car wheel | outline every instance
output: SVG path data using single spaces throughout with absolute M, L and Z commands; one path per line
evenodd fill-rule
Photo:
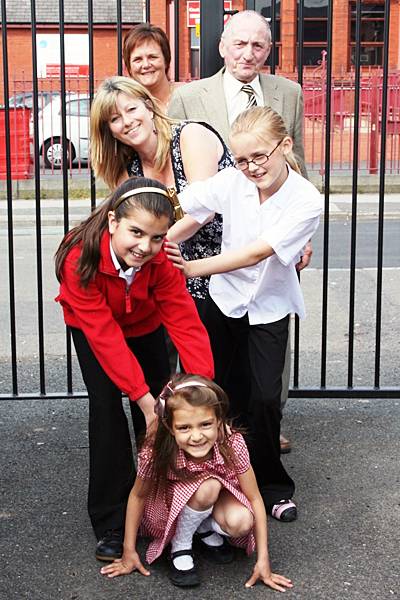
M 45 142 L 43 148 L 44 162 L 46 167 L 52 169 L 61 169 L 62 165 L 62 156 L 63 158 L 62 144 L 60 138 L 55 137 L 51 139 L 49 139 Z M 67 139 L 67 168 L 75 158 L 75 150 L 72 144 Z

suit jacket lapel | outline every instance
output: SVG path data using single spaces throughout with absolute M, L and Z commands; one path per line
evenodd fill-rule
M 273 78 L 261 75 L 260 78 L 260 82 L 261 88 L 263 93 L 265 106 L 271 107 L 274 111 L 275 110 L 279 112 L 280 103 L 280 99 L 277 93 L 277 87 L 276 83 Z
M 222 80 L 223 69 L 207 80 L 207 85 L 205 85 L 201 91 L 201 100 L 204 105 L 205 112 L 208 116 L 209 120 L 224 139 L 228 138 L 230 128 L 228 119 L 227 110 L 223 86 L 223 78 Z

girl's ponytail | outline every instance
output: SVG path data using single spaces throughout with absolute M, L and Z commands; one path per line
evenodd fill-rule
M 300 167 L 298 162 L 293 151 L 291 150 L 285 154 L 286 161 L 292 169 L 301 175 L 302 175 Z
M 244 111 L 237 117 L 232 125 L 230 133 L 230 139 L 236 135 L 242 133 L 252 133 L 260 139 L 264 141 L 266 140 L 281 141 L 286 137 L 290 137 L 282 117 L 275 111 L 269 107 L 261 107 L 257 106 Z M 293 151 L 289 151 L 285 156 L 287 162 L 292 169 L 301 174 L 300 168 Z
M 82 252 L 78 261 L 77 268 L 77 273 L 80 277 L 80 282 L 83 287 L 87 287 L 96 272 L 100 258 L 100 241 L 102 236 L 108 225 L 108 213 L 111 209 L 113 201 L 113 196 L 103 202 L 100 206 L 95 209 L 87 219 L 66 234 L 55 254 L 55 270 L 57 279 L 61 282 L 62 274 L 62 266 L 68 254 L 73 247 L 78 244 L 82 243 Z

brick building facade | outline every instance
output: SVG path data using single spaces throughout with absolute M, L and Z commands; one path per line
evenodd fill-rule
M 30 4 L 27 0 L 7 0 L 7 40 L 10 94 L 14 84 L 28 85 L 32 78 L 32 36 Z M 93 0 L 93 55 L 95 82 L 118 71 L 117 48 L 117 16 L 116 3 Z M 355 42 L 355 3 L 351 0 L 334 0 L 332 71 L 335 78 L 344 78 L 351 68 Z M 296 77 L 297 52 L 297 0 L 276 0 L 276 22 L 274 37 L 276 41 L 277 71 L 288 76 Z M 305 69 L 313 69 L 320 63 L 322 54 L 326 46 L 328 0 L 304 0 L 304 29 L 303 62 Z M 384 0 L 375 0 L 362 3 L 361 44 L 361 60 L 363 66 L 371 68 L 382 65 Z M 177 0 L 179 4 L 179 77 L 175 76 L 173 64 L 170 78 L 183 81 L 198 76 L 199 32 L 195 27 L 188 27 L 188 7 L 195 11 L 197 3 L 186 0 Z M 59 33 L 58 2 L 54 0 L 37 0 L 36 5 L 37 34 L 42 36 Z M 65 35 L 87 36 L 88 30 L 87 4 L 65 0 Z M 151 0 L 151 22 L 163 28 L 168 33 L 174 55 L 174 0 Z M 391 70 L 400 70 L 400 0 L 390 0 L 390 34 L 389 65 Z M 134 24 L 144 20 L 144 4 L 143 0 L 122 0 L 122 34 Z M 271 0 L 256 0 L 255 8 L 267 18 L 271 16 Z M 59 87 L 59 78 L 41 76 L 40 88 Z M 245 0 L 231 0 L 232 9 L 241 11 L 245 6 Z M 84 77 L 74 83 L 84 89 L 87 84 Z M 3 79 L 1 75 L 0 85 L 2 93 Z M 0 60 L 2 65 L 2 48 L 0 48 Z

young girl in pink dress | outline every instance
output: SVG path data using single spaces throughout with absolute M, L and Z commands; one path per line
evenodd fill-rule
M 151 574 L 142 564 L 136 548 L 138 534 L 153 538 L 146 552 L 146 562 L 151 563 L 160 556 L 167 545 L 171 543 L 171 582 L 177 586 L 188 587 L 198 585 L 200 581 L 193 559 L 192 540 L 196 533 L 202 552 L 217 563 L 227 563 L 233 559 L 233 546 L 243 547 L 249 555 L 256 547 L 257 559 L 253 572 L 245 586 L 250 587 L 259 579 L 272 588 L 281 591 L 293 586 L 289 579 L 270 571 L 267 538 L 267 521 L 264 506 L 249 459 L 248 451 L 242 435 L 227 425 L 228 400 L 224 390 L 205 377 L 185 374 L 175 376 L 164 388 L 156 403 L 156 412 L 159 418 L 157 430 L 149 435 L 139 455 L 137 477 L 128 501 L 122 558 L 101 569 L 101 573 L 112 577 L 138 570 L 144 575 Z

